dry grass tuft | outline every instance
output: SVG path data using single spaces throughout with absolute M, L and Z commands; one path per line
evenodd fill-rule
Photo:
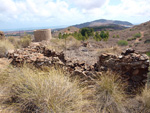
M 121 52 L 121 49 L 117 46 L 113 46 L 115 47 L 108 48 L 98 49 L 97 52 L 98 55 L 105 53 L 118 54 L 122 53 Z
M 67 49 L 69 49 L 72 48 L 70 49 L 77 48 L 80 46 L 81 46 L 81 41 L 80 41 L 76 39 L 72 36 L 70 36 L 66 39 L 67 45 L 66 43 Z
M 143 89 L 142 93 L 140 97 L 141 97 L 143 104 L 144 102 L 145 107 L 149 109 L 150 111 L 150 89 L 146 87 L 144 88 L 146 89 Z
M 64 50 L 67 49 L 71 49 L 78 48 L 81 44 L 81 42 L 76 39 L 72 36 L 67 37 L 69 38 L 63 39 L 54 38 L 50 40 L 50 44 L 47 45 L 48 48 L 56 51 L 60 51 L 59 52 Z
M 82 112 L 83 104 L 84 106 L 86 102 L 87 101 L 83 99 L 83 89 L 79 88 L 77 80 L 72 81 L 71 82 L 67 75 L 66 77 L 64 74 L 61 70 L 52 68 L 47 72 L 39 70 L 35 68 L 31 68 L 24 66 L 26 67 L 20 68 L 11 68 L 7 73 L 3 74 L 5 77 L 5 81 L 1 82 L 1 86 L 5 87 L 3 92 L 1 96 L 0 94 L 0 98 L 1 100 L 0 105 L 5 106 L 6 110 L 9 109 L 13 108 L 15 112 L 28 113 L 32 113 L 30 112 L 37 113 L 80 113 Z
M 96 93 L 95 100 L 96 106 L 95 104 L 96 108 L 96 111 L 100 113 L 117 113 L 124 112 L 125 110 L 123 106 L 124 106 L 125 102 L 124 103 L 126 96 L 124 91 L 125 87 L 124 89 L 125 85 L 125 83 L 123 83 L 119 75 L 110 71 L 104 73 L 100 76 L 99 76 L 98 80 L 96 82 Z
M 14 50 L 14 46 L 13 45 L 10 41 L 6 40 L 0 40 L 0 57 L 5 57 L 8 51 L 10 50 Z
M 150 111 L 150 89 L 146 86 L 148 85 L 146 85 L 141 94 L 136 96 L 135 100 L 136 99 L 140 104 L 140 107 L 136 110 L 139 111 L 140 111 L 144 113 L 149 113 Z

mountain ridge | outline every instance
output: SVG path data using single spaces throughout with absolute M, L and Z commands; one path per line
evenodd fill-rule
M 122 26 L 127 26 L 125 27 L 132 26 L 133 26 L 133 24 L 127 21 L 114 20 L 100 19 L 99 20 L 95 20 L 90 22 L 87 22 L 79 24 L 73 25 L 75 27 L 79 28 L 88 27 L 92 27 L 105 25 L 114 24 Z

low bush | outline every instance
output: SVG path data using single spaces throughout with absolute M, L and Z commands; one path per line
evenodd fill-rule
M 133 38 L 128 38 L 127 41 L 137 40 L 136 39 L 136 37 L 131 37 Z
M 23 47 L 24 48 L 29 46 L 31 42 L 31 36 L 29 35 L 27 35 L 23 37 L 19 40 L 18 40 L 17 44 L 18 42 L 18 47 Z
M 116 35 L 113 35 L 113 38 L 120 38 L 120 36 L 118 35 L 114 36 Z
M 128 44 L 128 42 L 124 40 L 120 40 L 117 42 L 119 46 L 127 46 Z
M 142 39 L 139 39 L 139 41 L 142 41 Z
M 11 43 L 15 44 L 13 43 L 16 43 L 15 37 L 9 37 L 7 38 Z
M 113 35 L 113 39 L 114 38 L 117 36 Z
M 141 33 L 137 33 L 133 36 L 136 38 L 140 38 L 141 37 Z
M 115 37 L 120 38 L 120 36 L 118 35 Z

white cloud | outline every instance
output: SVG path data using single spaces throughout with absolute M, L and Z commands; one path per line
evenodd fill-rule
M 49 18 L 50 19 L 51 17 L 60 18 L 67 18 L 74 17 L 74 13 L 76 15 L 80 15 L 77 9 L 76 11 L 76 8 L 73 8 L 69 9 L 69 5 L 64 1 L 59 1 L 59 0 L 55 2 L 51 0 L 30 0 L 22 1 L 4 0 L 0 0 L 1 5 L 0 10 L 0 14 L 12 19 L 15 18 L 20 18 L 20 20 L 26 20 L 30 19 L 30 21 L 35 20 L 40 20 L 45 18 Z
M 108 1 L 109 0 L 71 0 L 71 2 L 73 2 L 76 6 L 81 8 L 82 9 L 86 9 L 87 10 L 92 9 L 99 8 L 106 4 Z
M 109 0 L 54 0 L 4 0 L 0 0 L 1 5 L 0 10 L 0 21 L 1 23 L 6 22 L 4 23 L 10 22 L 17 21 L 21 23 L 30 23 L 30 25 L 35 24 L 42 24 L 46 25 L 46 23 L 53 24 L 52 26 L 57 25 L 67 25 L 71 24 L 80 23 L 97 19 L 105 18 L 108 19 L 116 19 L 125 20 L 133 22 L 139 22 L 147 20 L 150 18 L 150 10 L 149 3 L 150 5 L 150 0 L 121 0 L 121 3 L 117 5 L 113 5 L 109 4 Z
M 148 19 L 149 17 L 150 19 L 150 10 L 149 3 L 150 5 L 150 0 L 121 0 L 122 3 L 118 5 L 114 6 L 109 5 L 107 6 L 105 12 L 106 10 L 107 16 L 114 18 L 123 18 L 124 20 L 128 20 L 133 22 L 135 23 L 140 21 L 144 21 Z

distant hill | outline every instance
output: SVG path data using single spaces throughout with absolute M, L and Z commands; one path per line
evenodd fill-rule
M 127 27 L 119 25 L 113 24 L 106 24 L 108 25 L 103 25 L 91 27 L 88 28 L 93 28 L 95 32 L 96 31 L 109 30 L 109 31 L 114 30 L 122 30 L 127 29 Z
M 111 24 L 115 25 L 124 26 L 124 27 L 133 26 L 133 24 L 129 22 L 125 21 L 112 20 L 100 19 L 98 20 L 93 21 L 80 24 L 74 25 L 72 26 L 79 28 L 87 27 L 91 27 L 104 26 L 113 25 Z

